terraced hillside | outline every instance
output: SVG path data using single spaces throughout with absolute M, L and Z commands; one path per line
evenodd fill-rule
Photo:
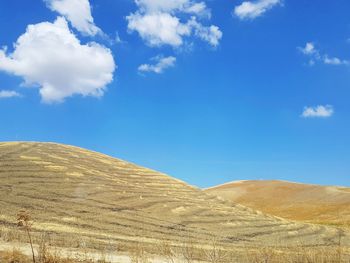
M 228 246 L 287 245 L 302 244 L 309 245 L 330 245 L 338 242 L 338 229 L 308 224 L 300 224 L 265 215 L 242 206 L 223 201 L 198 189 L 164 174 L 94 152 L 75 147 L 48 143 L 17 143 L 0 143 L 0 233 L 3 239 L 8 236 L 15 227 L 16 213 L 22 209 L 30 210 L 34 220 L 33 230 L 37 233 L 42 232 L 50 233 L 51 243 L 63 246 L 88 246 L 97 247 L 108 244 L 131 244 L 137 241 L 152 244 L 164 240 L 171 241 L 174 245 L 183 243 L 190 239 L 196 244 L 205 246 L 213 238 Z M 343 240 L 344 244 L 350 244 L 349 236 L 347 233 Z M 12 238 L 19 238 L 13 234 Z
M 207 189 L 207 192 L 220 196 L 225 199 L 256 209 L 269 214 L 293 220 L 298 220 L 307 222 L 350 227 L 350 188 L 343 187 L 327 186 L 311 185 L 281 181 L 269 181 L 260 180 L 256 181 L 238 181 Z

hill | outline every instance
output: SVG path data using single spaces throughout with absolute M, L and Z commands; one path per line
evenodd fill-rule
M 314 223 L 341 226 L 341 225 L 350 226 L 350 188 L 343 187 L 327 186 L 311 185 L 281 181 L 270 181 L 259 180 L 255 181 L 238 181 L 207 189 L 206 192 L 220 196 L 225 199 L 238 203 L 269 214 L 288 219 L 303 221 Z
M 37 240 L 41 233 L 49 234 L 50 243 L 61 246 L 78 247 L 92 247 L 97 248 L 113 244 L 126 247 L 138 242 L 153 245 L 167 240 L 174 245 L 180 245 L 190 240 L 197 245 L 204 246 L 214 239 L 227 246 L 274 246 L 279 245 L 288 246 L 302 243 L 309 246 L 338 244 L 339 231 L 334 228 L 293 222 L 266 215 L 240 205 L 233 205 L 229 202 L 221 200 L 183 182 L 156 171 L 98 153 L 71 146 L 48 143 L 36 143 L 14 142 L 12 143 L 0 143 L 0 235 L 2 239 L 26 240 L 16 230 L 16 213 L 24 208 L 32 214 L 34 234 Z M 349 234 L 342 239 L 350 245 Z

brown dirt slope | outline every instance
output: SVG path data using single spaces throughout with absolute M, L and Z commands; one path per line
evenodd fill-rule
M 337 243 L 339 234 L 338 229 L 292 222 L 265 215 L 240 205 L 232 205 L 185 183 L 158 172 L 98 153 L 70 146 L 48 143 L 34 143 L 16 142 L 12 143 L 0 143 L 0 239 L 22 239 L 14 233 L 16 213 L 23 208 L 30 211 L 34 219 L 33 229 L 37 235 L 41 232 L 49 234 L 52 244 L 75 247 L 84 246 L 97 247 L 108 244 L 131 244 L 141 241 L 150 245 L 165 239 L 175 244 L 181 244 L 190 239 L 198 245 L 204 245 L 214 238 L 227 245 L 293 245 L 302 243 L 308 245 L 328 245 Z M 349 234 L 342 241 L 350 244 Z
M 270 181 L 258 180 L 256 181 L 238 181 L 207 189 L 206 192 L 217 195 L 223 198 L 261 211 L 273 215 L 293 220 L 297 220 L 323 224 L 334 225 L 338 226 L 341 225 L 350 226 L 350 188 L 343 187 L 327 186 L 311 185 L 281 181 Z

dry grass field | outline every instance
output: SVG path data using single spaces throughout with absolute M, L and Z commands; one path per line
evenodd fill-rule
M 225 199 L 238 203 L 269 214 L 288 219 L 320 224 L 339 226 L 350 227 L 350 188 L 343 187 L 327 186 L 311 185 L 280 181 L 269 181 L 260 180 L 256 181 L 238 181 L 207 189 L 206 192 L 220 196 Z
M 326 251 L 324 256 L 336 254 L 340 247 L 345 256 L 350 245 L 350 233 L 337 228 L 290 221 L 261 213 L 241 205 L 236 205 L 161 173 L 98 153 L 70 146 L 48 143 L 35 143 L 16 142 L 12 143 L 0 143 L 0 239 L 4 242 L 28 242 L 25 232 L 17 228 L 16 219 L 17 212 L 25 208 L 33 217 L 32 234 L 34 243 L 40 244 L 43 236 L 49 246 L 79 249 L 88 249 L 126 251 L 140 258 L 145 252 L 160 255 L 170 260 L 161 262 L 175 262 L 169 258 L 175 251 L 181 251 L 182 258 L 191 258 L 205 253 L 208 262 L 224 262 L 216 260 L 216 256 L 233 250 L 243 256 L 248 250 L 259 259 L 266 257 L 280 257 L 282 251 L 294 251 L 297 256 L 300 248 L 312 251 Z M 314 256 L 320 256 L 323 252 L 316 252 Z M 194 262 L 189 259 L 183 262 Z M 237 262 L 232 259 L 226 262 Z M 261 262 L 274 262 L 270 260 Z

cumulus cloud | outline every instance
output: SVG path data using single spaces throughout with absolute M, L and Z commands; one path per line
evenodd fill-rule
M 326 106 L 320 105 L 319 106 L 311 107 L 305 107 L 303 113 L 302 112 L 302 117 L 307 118 L 325 118 L 330 117 L 334 114 L 334 110 L 333 106 L 329 105 L 324 105 Z
M 321 52 L 316 48 L 314 43 L 310 42 L 307 42 L 304 47 L 298 47 L 299 51 L 303 54 L 309 57 L 309 65 L 313 65 L 317 62 L 320 62 L 329 65 L 349 65 L 350 61 L 348 60 L 341 59 L 337 57 L 333 57 L 328 55 L 329 54 L 321 54 Z
M 89 0 L 44 0 L 49 8 L 53 11 L 57 12 L 61 15 L 65 17 L 72 25 L 75 28 L 82 33 L 91 36 L 95 35 L 102 31 L 94 24 L 94 20 L 91 13 L 91 8 Z
M 128 23 L 128 29 L 131 31 L 137 31 L 142 39 L 143 39 L 151 46 L 171 45 L 175 47 L 183 45 L 183 36 L 189 36 L 191 32 L 190 28 L 186 25 L 180 22 L 178 18 L 167 13 L 142 14 L 138 13 L 134 13 L 127 17 Z
M 210 11 L 204 2 L 197 2 L 189 0 L 175 0 L 171 1 L 155 0 L 135 0 L 138 10 L 126 17 L 128 24 L 128 30 L 131 32 L 137 32 L 146 43 L 151 46 L 156 46 L 169 45 L 175 47 L 179 47 L 184 44 L 184 38 L 186 37 L 195 36 L 207 42 L 212 46 L 216 47 L 222 37 L 222 33 L 218 27 L 212 25 L 210 26 L 205 26 L 197 20 L 205 17 L 210 19 Z
M 254 2 L 252 1 L 246 1 L 239 5 L 234 8 L 234 13 L 238 18 L 242 20 L 249 19 L 254 19 L 262 15 L 266 12 L 271 9 L 275 6 L 280 4 L 283 2 L 280 0 L 258 0 Z
M 24 78 L 24 86 L 34 86 L 39 88 L 42 99 L 45 103 L 57 102 L 61 102 L 66 98 L 76 94 L 99 97 L 103 95 L 106 87 L 113 79 L 113 73 L 116 67 L 111 51 L 103 46 L 93 42 L 83 45 L 69 29 L 67 22 L 64 17 L 60 17 L 53 23 L 45 22 L 28 26 L 26 32 L 20 36 L 14 46 L 14 51 L 8 55 L 6 49 L 0 50 L 0 70 Z
M 141 72 L 153 72 L 159 74 L 163 73 L 165 69 L 175 66 L 176 58 L 172 56 L 166 57 L 158 56 L 151 59 L 151 60 L 155 62 L 152 64 L 143 64 L 139 66 L 138 70 Z
M 7 90 L 0 90 L 0 99 L 10 98 L 17 97 L 21 97 L 21 94 L 15 91 Z

